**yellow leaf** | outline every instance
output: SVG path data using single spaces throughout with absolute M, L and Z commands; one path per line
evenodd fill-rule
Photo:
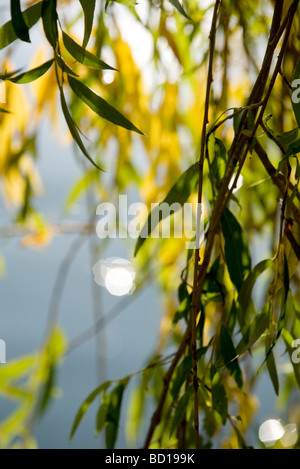
M 34 233 L 31 233 L 23 237 L 21 242 L 23 247 L 30 248 L 32 248 L 40 250 L 44 248 L 50 244 L 52 240 L 54 233 L 52 229 L 48 227 Z

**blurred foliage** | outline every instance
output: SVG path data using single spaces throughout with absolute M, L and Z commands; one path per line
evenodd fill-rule
M 146 0 L 136 5 L 134 1 L 50 0 L 11 2 L 11 20 L 0 28 L 1 69 L 0 84 L 5 86 L 5 101 L 0 108 L 0 170 L 3 199 L 23 234 L 23 246 L 39 248 L 46 246 L 55 234 L 55 228 L 34 206 L 43 191 L 42 177 L 35 166 L 40 156 L 38 139 L 41 123 L 46 121 L 61 144 L 74 142 L 76 159 L 82 170 L 82 176 L 70 189 L 69 198 L 61 203 L 69 212 L 77 201 L 92 191 L 97 202 L 115 202 L 118 196 L 134 188 L 150 210 L 152 203 L 197 201 L 197 169 L 205 102 L 210 25 L 214 3 L 197 0 L 171 1 Z M 275 2 L 223 0 L 220 7 L 213 68 L 214 83 L 209 103 L 209 121 L 203 179 L 203 200 L 206 229 L 210 223 L 229 164 L 232 141 L 244 125 L 243 136 L 251 142 L 248 157 L 241 167 L 242 185 L 230 198 L 217 227 L 213 250 L 197 310 L 197 366 L 201 447 L 248 448 L 247 437 L 259 406 L 255 392 L 258 376 L 267 372 L 282 406 L 289 410 L 289 423 L 300 425 L 299 400 L 299 367 L 292 362 L 293 340 L 300 337 L 299 253 L 300 249 L 299 140 L 300 104 L 291 101 L 293 80 L 300 79 L 300 18 L 298 9 L 289 32 L 283 62 L 267 102 L 262 122 L 255 128 L 259 102 L 251 111 L 245 107 L 260 71 L 269 36 Z M 130 379 L 136 381 L 127 412 L 127 443 L 134 447 L 147 432 L 149 409 L 159 404 L 164 388 L 164 374 L 173 357 L 164 357 L 166 349 L 179 347 L 189 322 L 193 299 L 193 253 L 185 248 L 186 239 L 138 240 L 136 262 L 141 276 L 155 270 L 155 279 L 161 291 L 164 310 L 156 349 L 144 370 L 115 382 L 106 382 L 86 399 L 75 419 L 72 437 L 93 401 L 101 395 L 101 403 L 97 417 L 96 434 L 105 429 L 107 446 L 113 449 L 117 440 L 122 400 Z M 14 413 L 0 424 L 0 448 L 37 447 L 33 435 L 34 423 L 55 395 L 54 373 L 68 347 L 61 331 L 51 328 L 43 348 L 31 356 L 22 358 L 0 368 L 0 394 L 18 403 Z M 172 374 L 161 414 L 151 438 L 151 448 L 194 448 L 195 444 L 191 347 L 187 346 Z M 30 66 L 15 60 L 20 41 L 32 42 L 33 53 Z M 296 3 L 284 0 L 280 24 Z M 133 44 L 131 29 L 140 33 L 139 44 Z M 286 364 L 283 378 L 278 380 L 278 364 Z M 282 45 L 282 40 L 272 56 L 274 63 Z M 200 247 L 200 260 L 205 254 L 205 241 Z M 8 19 L 9 5 L 0 5 Z M 34 39 L 33 26 L 39 38 L 38 48 Z M 243 119 L 245 110 L 248 116 L 246 125 Z M 144 52 L 144 66 L 140 63 Z

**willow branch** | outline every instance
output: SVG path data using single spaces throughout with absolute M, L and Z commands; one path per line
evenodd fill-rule
M 277 78 L 280 73 L 281 67 L 286 49 L 291 29 L 293 23 L 294 15 L 298 7 L 296 7 L 293 15 L 293 11 L 291 9 L 287 17 L 287 22 L 285 36 L 275 68 L 262 105 L 251 136 L 247 143 L 246 148 L 241 159 L 239 163 L 239 168 L 235 177 L 233 185 L 232 190 L 235 188 L 241 173 L 243 167 L 254 140 L 256 133 L 258 129 L 263 123 L 263 117 L 266 109 Z M 224 206 L 225 208 L 231 196 L 230 191 L 226 198 L 225 197 Z M 299 3 L 299 0 L 296 1 Z
M 178 350 L 173 360 L 171 365 L 166 374 L 164 378 L 164 385 L 163 390 L 157 407 L 152 417 L 150 427 L 144 445 L 144 449 L 148 449 L 151 443 L 154 432 L 156 428 L 159 424 L 161 420 L 162 413 L 173 374 L 177 366 L 185 351 L 186 346 L 190 341 L 191 338 L 190 327 L 188 327 L 184 337 Z
M 284 197 L 285 192 L 286 180 L 283 174 L 277 172 L 276 168 L 271 163 L 266 152 L 258 141 L 255 146 L 255 151 L 264 167 L 271 178 L 274 185 L 276 185 L 279 190 L 281 197 Z M 291 208 L 295 219 L 300 225 L 300 211 L 294 203 L 290 201 L 290 197 L 288 197 L 287 202 Z
M 203 181 L 203 171 L 205 158 L 207 127 L 209 120 L 209 110 L 211 90 L 213 81 L 213 68 L 218 16 L 221 0 L 217 0 L 215 4 L 211 28 L 210 35 L 209 61 L 207 82 L 204 115 L 202 131 L 200 160 L 199 161 L 199 175 L 198 198 L 198 210 L 199 212 L 202 201 Z M 196 449 L 199 449 L 199 413 L 198 390 L 199 385 L 198 381 L 197 358 L 197 319 L 199 308 L 199 304 L 197 292 L 198 290 L 198 269 L 200 258 L 200 253 L 199 248 L 197 245 L 195 251 L 194 272 L 193 295 L 192 301 L 191 324 L 191 344 L 193 367 L 194 404 L 194 417 L 195 437 Z M 198 225 L 200 221 L 198 218 Z

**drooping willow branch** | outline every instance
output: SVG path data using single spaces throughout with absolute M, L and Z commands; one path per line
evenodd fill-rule
M 221 0 L 217 0 L 215 4 L 210 35 L 209 61 L 207 82 L 204 115 L 202 131 L 201 146 L 199 165 L 198 207 L 198 216 L 197 218 L 198 228 L 200 227 L 199 212 L 202 202 L 203 178 L 204 165 L 206 149 L 206 144 L 207 126 L 209 122 L 209 110 L 211 91 L 213 80 L 213 70 L 215 46 L 216 40 L 218 15 L 221 2 Z M 199 415 L 198 390 L 199 385 L 198 381 L 197 360 L 197 321 L 199 300 L 197 302 L 198 282 L 198 267 L 200 260 L 200 255 L 199 246 L 196 246 L 195 252 L 194 271 L 193 296 L 192 299 L 192 309 L 190 321 L 191 337 L 191 344 L 193 367 L 194 404 L 194 419 L 195 437 L 196 449 L 199 449 Z
M 197 320 L 198 306 L 193 293 L 192 305 L 192 309 L 190 322 L 184 337 L 172 363 L 164 378 L 164 385 L 162 394 L 155 412 L 154 412 L 144 446 L 144 448 L 148 448 L 151 442 L 155 430 L 160 422 L 163 409 L 173 374 L 180 360 L 185 352 L 187 344 L 191 344 L 193 364 L 194 403 L 194 416 L 196 448 L 199 448 L 199 430 L 198 407 L 198 386 L 197 365 L 196 322 Z M 214 9 L 210 38 L 209 66 L 207 83 L 204 116 L 203 123 L 199 167 L 199 177 L 198 204 L 201 204 L 202 199 L 203 179 L 203 172 L 205 156 L 205 144 L 206 140 L 207 126 L 209 119 L 209 106 L 210 94 L 213 81 L 213 61 L 217 28 L 218 11 L 222 0 L 217 0 Z M 194 287 L 193 291 L 197 292 L 199 255 L 199 250 L 196 246 L 195 255 L 195 265 L 196 265 L 194 277 Z M 199 224 L 199 212 L 198 211 L 197 222 Z
M 239 128 L 234 138 L 230 149 L 225 174 L 214 207 L 206 237 L 204 257 L 199 267 L 199 251 L 195 253 L 194 287 L 191 319 L 177 352 L 165 376 L 163 390 L 157 408 L 153 415 L 144 447 L 148 448 L 151 443 L 154 432 L 161 420 L 162 413 L 173 374 L 185 351 L 187 345 L 192 344 L 193 362 L 194 401 L 196 440 L 196 447 L 199 447 L 198 422 L 198 380 L 197 371 L 195 326 L 198 313 L 198 308 L 215 242 L 215 237 L 218 232 L 221 219 L 234 189 L 235 183 L 230 187 L 230 183 L 238 167 L 239 174 L 241 172 L 252 144 L 253 139 L 261 121 L 276 80 L 284 54 L 287 40 L 289 36 L 295 15 L 299 4 L 299 0 L 295 0 L 291 5 L 285 18 L 282 21 L 283 5 L 283 0 L 277 0 L 275 5 L 270 35 L 262 67 L 249 98 L 247 104 L 248 109 L 244 111 Z M 212 70 L 208 72 L 207 85 L 207 92 L 204 116 L 204 120 L 199 167 L 199 203 L 202 199 L 204 158 L 205 154 L 206 128 L 208 121 L 209 97 L 213 79 Z M 254 108 L 263 100 L 263 108 L 260 112 L 254 128 L 252 138 L 247 137 L 244 132 L 247 128 L 247 119 L 252 105 L 255 120 L 259 110 Z M 274 56 L 278 45 L 284 32 L 286 32 L 285 38 L 274 74 L 273 74 L 270 86 L 266 88 Z M 215 14 L 212 20 L 216 22 L 218 8 L 221 2 L 217 1 L 215 5 Z M 211 37 L 210 59 L 213 59 L 213 38 Z M 216 35 L 216 31 L 212 28 L 212 32 Z M 210 60 L 211 67 L 214 61 Z M 264 95 L 267 88 L 265 99 Z

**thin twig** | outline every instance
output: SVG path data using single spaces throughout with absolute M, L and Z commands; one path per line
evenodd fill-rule
M 295 10 L 290 10 L 288 15 L 287 22 L 286 31 L 283 43 L 276 65 L 272 78 L 265 97 L 264 102 L 261 108 L 251 136 L 249 140 L 243 155 L 241 159 L 238 171 L 235 177 L 232 188 L 233 190 L 236 186 L 239 178 L 244 164 L 254 140 L 257 131 L 259 127 L 263 123 L 263 119 L 266 108 L 272 92 L 275 85 L 276 80 L 280 72 L 289 37 L 293 22 L 294 16 L 297 9 L 295 5 Z M 226 206 L 231 196 L 230 192 L 225 199 L 224 204 Z M 300 2 L 297 0 L 297 4 Z
M 52 236 L 71 235 L 78 234 L 79 231 L 83 237 L 83 235 L 88 235 L 95 232 L 96 228 L 96 223 L 75 223 L 67 221 L 64 221 L 60 223 L 51 224 L 47 224 L 47 228 L 49 227 Z M 15 238 L 29 234 L 33 234 L 35 232 L 25 228 L 20 225 L 16 224 L 9 224 L 5 226 L 0 226 L 0 238 Z
M 204 114 L 202 132 L 199 166 L 198 204 L 198 209 L 199 211 L 202 203 L 203 179 L 203 172 L 206 148 L 207 126 L 209 122 L 209 111 L 211 91 L 213 80 L 213 68 L 215 47 L 217 30 L 217 25 L 219 10 L 221 4 L 221 0 L 217 0 L 215 4 L 211 28 L 210 34 L 209 61 Z M 191 326 L 191 346 L 193 366 L 194 405 L 194 419 L 195 435 L 196 449 L 199 449 L 200 445 L 199 438 L 199 410 L 198 389 L 199 385 L 198 381 L 197 360 L 197 319 L 199 307 L 198 294 L 198 271 L 200 259 L 200 249 L 197 245 L 195 251 L 194 272 L 193 295 L 192 299 Z M 199 218 L 197 221 L 199 225 L 197 229 L 200 227 Z
M 147 286 L 149 286 L 149 276 L 144 280 L 136 290 L 134 294 L 126 297 L 121 300 L 106 313 L 106 315 L 98 319 L 93 326 L 89 328 L 83 332 L 75 338 L 71 340 L 68 347 L 67 354 L 69 354 L 97 335 L 105 328 L 115 319 L 128 307 L 136 300 Z
M 57 323 L 58 319 L 59 309 L 61 302 L 62 296 L 64 291 L 68 276 L 71 266 L 75 259 L 80 249 L 87 238 L 84 237 L 80 234 L 74 241 L 71 245 L 60 266 L 54 283 L 53 289 L 50 300 L 48 312 L 46 332 L 45 336 L 46 338 L 49 336 L 50 332 Z
M 186 345 L 190 342 L 191 338 L 190 327 L 188 327 L 184 337 L 168 370 L 164 378 L 164 385 L 163 390 L 157 407 L 152 417 L 150 427 L 146 439 L 144 446 L 144 449 L 148 449 L 151 443 L 154 432 L 156 428 L 159 424 L 161 420 L 161 416 L 173 374 L 179 362 L 185 351 Z

